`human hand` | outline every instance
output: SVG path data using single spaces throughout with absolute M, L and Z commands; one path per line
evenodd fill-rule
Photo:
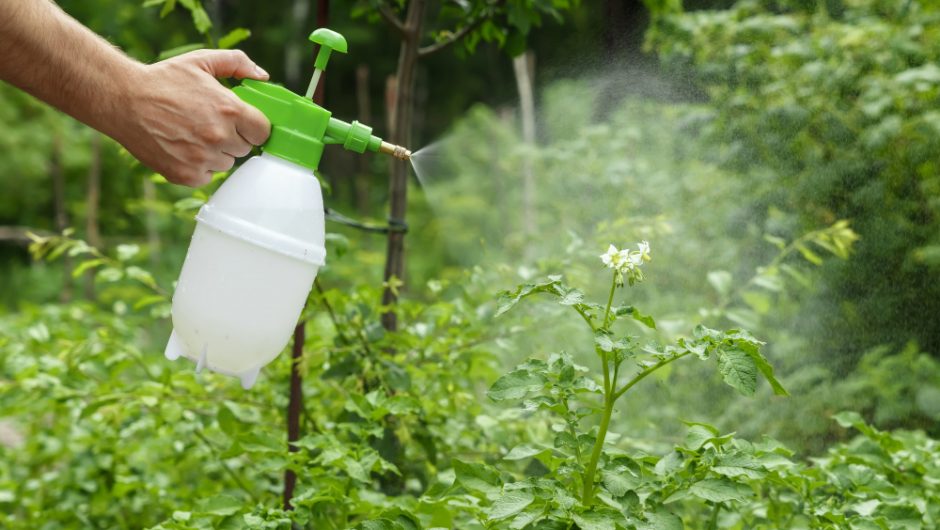
M 268 79 L 268 74 L 249 59 L 245 53 L 235 50 L 198 50 L 150 65 L 142 65 L 127 81 L 127 107 L 112 135 L 136 158 L 171 182 L 195 187 L 209 183 L 213 172 L 230 170 L 236 159 L 249 153 L 252 146 L 264 144 L 270 133 L 270 125 L 266 117 L 257 109 L 243 102 L 230 90 L 221 85 L 215 78 L 248 78 L 262 80 Z

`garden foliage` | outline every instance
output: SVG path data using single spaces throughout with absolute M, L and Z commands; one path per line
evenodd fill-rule
M 450 139 L 427 151 L 438 164 L 412 206 L 408 277 L 388 284 L 405 292 L 395 308 L 381 307 L 380 250 L 367 236 L 345 230 L 327 234 L 330 258 L 308 299 L 301 370 L 305 397 L 297 452 L 287 450 L 284 417 L 291 359 L 281 354 L 248 393 L 235 380 L 166 361 L 161 355 L 169 330 L 169 301 L 196 210 L 220 181 L 193 193 L 172 188 L 106 143 L 101 155 L 104 172 L 125 175 L 104 190 L 102 214 L 111 236 L 97 249 L 71 231 L 32 234 L 32 267 L 10 267 L 0 281 L 11 311 L 0 314 L 0 527 L 15 529 L 104 528 L 206 529 L 217 528 L 408 530 L 423 528 L 595 530 L 750 529 L 926 529 L 940 526 L 940 379 L 935 318 L 937 281 L 938 133 L 938 9 L 927 1 L 743 1 L 726 10 L 682 12 L 678 1 L 647 1 L 654 23 L 648 43 L 698 91 L 694 97 L 621 91 L 639 80 L 612 72 L 585 80 L 554 79 L 541 96 L 538 145 L 525 144 L 507 114 L 477 105 L 452 127 Z M 6 177 L 0 179 L 0 215 L 40 226 L 49 151 L 57 148 L 72 197 L 88 164 L 89 132 L 7 87 L 0 87 L 0 122 L 22 125 L 0 139 Z M 104 29 L 144 17 L 125 38 L 132 53 L 151 58 L 202 46 L 233 46 L 250 34 L 214 26 L 209 2 L 153 0 L 144 11 L 116 5 L 86 15 Z M 509 1 L 510 28 L 480 25 L 467 50 L 491 40 L 516 48 L 519 33 L 575 2 L 556 1 L 526 11 Z M 94 298 L 51 303 L 64 276 L 91 279 Z M 511 179 L 529 167 L 536 173 L 535 220 L 520 216 L 523 189 Z M 299 477 L 290 510 L 283 509 L 283 475 L 290 468 Z M 278 41 L 281 21 L 272 9 L 256 15 L 278 30 L 256 38 Z M 388 309 L 397 312 L 402 328 L 388 333 L 378 322 Z M 137 197 L 142 177 L 157 188 L 155 197 Z M 151 215 L 158 239 L 144 238 L 143 215 Z M 73 200 L 67 214 L 83 220 L 85 205 Z M 609 247 L 640 239 L 636 250 Z M 444 14 L 459 18 L 459 3 Z

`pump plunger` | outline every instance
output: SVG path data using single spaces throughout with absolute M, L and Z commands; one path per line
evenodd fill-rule
M 332 51 L 347 53 L 347 42 L 341 34 L 326 28 L 319 28 L 309 35 L 309 40 L 319 45 L 319 48 L 314 66 L 314 71 L 305 95 L 306 99 L 312 99 L 322 75 L 325 70 Z M 403 147 L 382 140 L 378 152 L 406 161 L 411 159 L 411 151 Z

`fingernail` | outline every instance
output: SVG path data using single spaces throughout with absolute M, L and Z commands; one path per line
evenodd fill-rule
M 259 77 L 268 78 L 269 74 L 263 69 L 259 66 L 255 64 L 254 71 L 255 75 Z

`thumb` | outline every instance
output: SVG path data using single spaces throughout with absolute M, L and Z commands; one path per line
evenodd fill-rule
M 261 80 L 266 80 L 270 77 L 267 72 L 257 65 L 241 50 L 206 50 L 200 53 L 200 59 L 205 70 L 217 78 L 227 78 L 234 77 L 239 79 L 246 78 Z

